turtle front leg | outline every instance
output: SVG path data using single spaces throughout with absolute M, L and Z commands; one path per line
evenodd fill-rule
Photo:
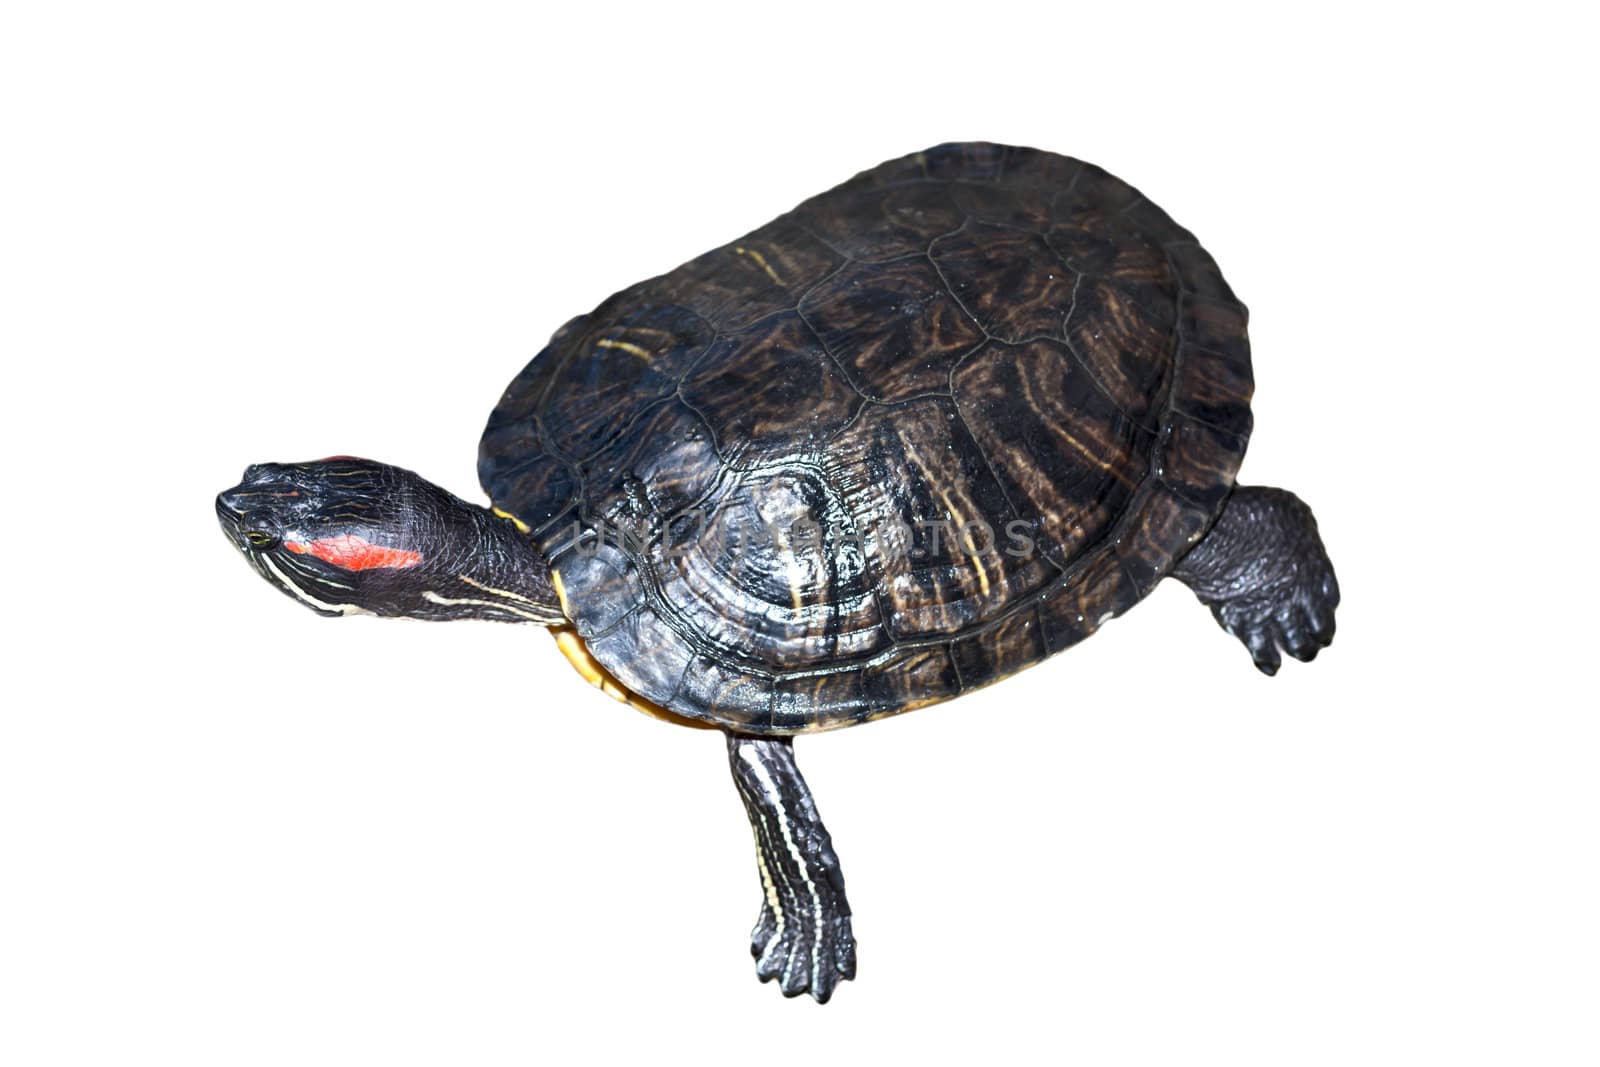
M 764 982 L 776 979 L 785 997 L 808 992 L 820 1003 L 826 1003 L 838 982 L 855 977 L 855 946 L 841 868 L 809 790 L 796 765 L 790 738 L 759 738 L 728 733 L 728 746 L 732 773 L 754 833 L 765 902 L 751 937 L 757 975 Z
M 1171 575 L 1190 587 L 1211 611 L 1221 627 L 1244 643 L 1261 672 L 1274 675 L 1280 666 L 1280 649 L 1307 663 L 1333 640 L 1340 594 L 1333 566 L 1321 542 L 1310 507 L 1289 491 L 1263 487 L 1235 487 L 1215 525 L 1175 567 Z

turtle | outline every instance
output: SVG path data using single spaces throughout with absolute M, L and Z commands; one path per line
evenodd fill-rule
M 504 391 L 481 436 L 478 470 L 489 506 L 472 505 L 406 469 L 351 457 L 252 465 L 215 503 L 223 531 L 264 579 L 319 614 L 526 622 L 552 630 L 559 648 L 587 681 L 630 706 L 673 724 L 720 730 L 755 840 L 763 903 L 750 939 L 759 979 L 823 1002 L 856 971 L 856 944 L 839 859 L 794 757 L 794 736 L 855 725 L 947 700 L 1015 674 L 1090 636 L 1169 577 L 1187 585 L 1269 676 L 1286 654 L 1308 662 L 1333 639 L 1339 586 L 1310 509 L 1289 491 L 1235 484 L 1252 427 L 1253 380 L 1245 308 L 1195 237 L 1134 188 L 1095 165 L 1047 151 L 986 143 L 948 143 L 882 163 L 674 270 L 626 288 L 561 327 Z

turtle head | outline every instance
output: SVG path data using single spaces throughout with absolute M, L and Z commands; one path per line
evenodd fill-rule
M 366 614 L 442 619 L 474 617 L 513 621 L 560 622 L 544 559 L 509 521 L 467 503 L 412 472 L 375 461 L 340 456 L 307 463 L 265 463 L 247 467 L 240 484 L 218 495 L 215 508 L 223 531 L 261 576 L 281 591 L 322 615 Z

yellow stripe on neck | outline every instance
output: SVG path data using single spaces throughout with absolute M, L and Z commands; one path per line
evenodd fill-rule
M 492 513 L 501 518 L 506 519 L 512 522 L 520 533 L 526 535 L 531 533 L 531 527 L 514 515 L 497 507 L 491 509 Z

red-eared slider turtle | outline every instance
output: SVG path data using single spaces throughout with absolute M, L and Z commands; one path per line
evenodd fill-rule
M 547 625 L 583 675 L 616 697 L 675 723 L 721 728 L 756 841 L 764 901 L 752 941 L 759 976 L 822 1001 L 855 970 L 855 948 L 840 866 L 792 752 L 792 735 L 842 727 L 960 696 L 1075 645 L 1171 575 L 1189 586 L 1270 675 L 1283 652 L 1308 661 L 1333 638 L 1337 585 L 1309 509 L 1288 491 L 1234 485 L 1251 427 L 1247 314 L 1197 240 L 1131 187 L 1097 167 L 1043 151 L 983 144 L 948 144 L 883 164 L 669 273 L 627 288 L 562 328 L 505 391 L 482 436 L 479 469 L 493 509 L 470 505 L 405 470 L 354 458 L 254 466 L 216 504 L 227 535 L 269 582 L 320 613 L 487 619 Z

